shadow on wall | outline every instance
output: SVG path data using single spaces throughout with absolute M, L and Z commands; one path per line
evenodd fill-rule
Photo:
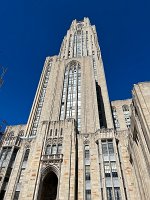
M 100 128 L 103 128 L 101 127 L 106 128 L 107 128 L 106 118 L 105 113 L 104 105 L 101 91 L 101 87 L 99 86 L 97 82 L 96 83 L 96 90 L 97 96 L 98 110 L 99 114 Z

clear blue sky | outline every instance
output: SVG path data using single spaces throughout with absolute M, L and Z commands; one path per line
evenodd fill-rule
M 89 17 L 92 24 L 96 24 L 101 49 L 102 53 L 110 99 L 113 100 L 131 98 L 131 90 L 134 83 L 150 80 L 150 4 L 150 0 L 128 0 L 124 1 L 118 0 L 75 0 L 59 0 L 55 1 L 49 0 L 0 0 L 0 65 L 9 68 L 4 78 L 5 81 L 3 86 L 0 90 L 0 120 L 5 119 L 10 124 L 26 123 L 30 110 L 44 62 L 46 56 L 58 54 L 62 40 L 73 19 L 81 20 L 84 17 Z

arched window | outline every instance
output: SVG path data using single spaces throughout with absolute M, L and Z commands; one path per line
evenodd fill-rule
M 80 30 L 81 30 L 84 25 L 83 23 L 79 23 L 77 26 L 77 29 Z
M 123 111 L 129 111 L 129 106 L 127 105 L 123 105 L 122 107 Z
M 71 61 L 66 68 L 65 73 L 64 80 L 62 97 L 61 106 L 60 116 L 60 120 L 63 120 L 67 118 L 72 118 L 76 119 L 78 127 L 79 130 L 81 126 L 81 69 L 79 63 L 75 61 Z

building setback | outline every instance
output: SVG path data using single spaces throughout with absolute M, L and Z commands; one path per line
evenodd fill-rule
M 0 199 L 9 200 L 138 200 L 150 200 L 150 101 L 150 82 L 140 83 L 133 86 L 133 99 L 114 101 L 110 103 L 108 93 L 105 76 L 104 69 L 95 26 L 91 25 L 87 17 L 82 21 L 73 21 L 69 30 L 63 40 L 58 56 L 47 57 L 44 65 L 35 96 L 29 117 L 26 125 L 7 126 L 5 133 L 1 142 L 0 157 Z

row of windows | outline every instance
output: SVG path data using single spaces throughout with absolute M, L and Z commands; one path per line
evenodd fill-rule
M 10 158 L 11 152 L 11 147 L 4 147 L 2 150 L 0 157 L 0 167 L 5 168 L 7 166 L 9 158 Z
M 127 105 L 123 105 L 122 107 L 124 115 L 125 122 L 127 127 L 129 128 L 131 123 L 130 115 L 129 106 Z M 120 126 L 117 114 L 116 107 L 114 106 L 112 108 L 114 121 L 115 125 L 115 128 L 118 129 L 120 128 Z
M 30 151 L 30 149 L 27 149 L 25 152 L 23 159 L 22 164 L 21 170 L 19 175 L 17 184 L 16 189 L 14 196 L 14 199 L 12 200 L 18 200 L 19 199 L 20 189 L 21 191 L 21 186 L 25 172 L 26 167 Z
M 12 131 L 7 134 L 7 138 L 5 138 L 5 141 L 7 141 L 11 139 L 13 137 L 15 137 L 14 131 Z M 24 137 L 24 130 L 20 130 L 18 134 L 18 136 L 22 137 L 23 135 Z
M 61 154 L 62 152 L 62 144 L 57 144 L 59 145 L 47 145 L 45 152 L 46 155 L 48 155 Z
M 116 164 L 116 163 L 117 162 L 113 161 L 108 162 L 110 161 L 104 161 L 104 166 L 105 176 L 108 177 L 118 177 L 117 169 Z
M 96 62 L 94 56 L 93 57 L 93 63 L 94 75 L 96 82 L 97 80 L 97 75 Z M 94 52 L 94 51 L 93 50 L 93 52 Z
M 84 148 L 84 152 L 85 166 L 85 200 L 91 200 L 91 184 L 90 169 L 90 154 L 89 145 L 85 145 Z
M 51 62 L 48 66 L 47 71 L 46 69 L 46 74 L 44 78 L 44 83 L 43 83 L 40 95 L 38 102 L 37 109 L 36 107 L 35 115 L 33 121 L 30 135 L 36 135 L 38 125 L 41 113 L 44 100 L 45 94 L 46 94 L 46 90 L 49 78 L 51 67 L 52 63 Z
M 104 140 L 106 141 L 102 141 L 102 151 L 103 155 L 114 154 L 114 151 L 113 144 L 112 140 Z
M 82 38 L 81 31 L 78 31 L 77 34 L 77 41 L 76 45 L 77 57 L 82 56 Z
M 68 48 L 67 49 L 66 43 L 67 45 L 67 40 L 63 41 L 62 48 L 61 46 L 60 54 L 62 58 L 65 58 L 66 50 L 68 49 L 68 57 L 71 58 L 71 56 L 76 57 L 84 56 L 88 56 L 89 54 L 89 47 L 91 46 L 90 50 L 94 48 L 94 44 L 92 38 L 93 38 L 91 34 L 91 40 L 89 44 L 88 31 L 85 32 L 81 30 L 76 30 L 78 31 L 74 33 L 74 35 L 73 37 L 71 33 L 70 36 L 68 44 Z
M 123 105 L 122 108 L 123 112 L 127 111 L 131 111 L 129 109 L 129 106 L 127 105 Z M 113 106 L 112 107 L 113 112 L 117 112 L 116 108 L 117 107 Z
M 6 164 L 5 167 L 7 167 L 7 168 L 4 179 L 3 180 L 3 182 L 1 188 L 0 194 L 0 198 L 3 199 L 6 191 L 7 190 L 7 186 L 10 178 L 13 167 L 14 162 L 18 151 L 18 149 L 14 148 L 13 152 L 12 153 L 11 155 L 11 149 L 10 147 L 8 148 L 3 148 L 1 158 L 2 161 L 4 159 L 2 158 L 6 159 L 4 160 L 3 164 L 7 159 L 7 163 L 4 164 Z M 5 156 L 7 157 L 4 158 L 3 156 L 3 152 L 5 152 Z M 0 177 L 1 180 L 2 178 L 3 177 Z
M 96 82 L 97 80 L 97 71 L 96 66 L 95 53 L 93 50 L 92 53 L 93 65 L 94 75 Z M 91 36 L 91 40 L 92 50 L 94 45 L 92 34 Z
M 103 140 L 101 141 L 102 149 L 103 161 L 105 178 L 106 184 L 106 188 L 107 200 L 121 200 L 121 196 L 120 191 L 119 182 L 117 169 L 116 162 L 114 154 L 114 150 L 112 138 L 107 140 Z M 85 170 L 85 199 L 87 200 L 91 200 L 91 185 L 90 166 L 90 152 L 89 145 L 85 145 L 84 148 L 84 152 Z M 106 154 L 108 156 L 114 156 L 112 161 L 110 158 L 106 161 L 105 158 Z M 102 194 L 103 192 L 103 188 L 101 188 Z
M 63 134 L 63 129 L 61 128 L 60 130 L 56 129 L 52 130 L 54 129 L 50 129 L 50 131 L 48 133 L 48 137 L 53 137 L 51 136 L 55 137 L 60 136 L 60 138 Z
M 114 122 L 115 128 L 118 129 L 120 128 L 120 126 L 117 113 L 115 105 L 114 107 L 113 105 L 112 109 Z
M 119 129 L 120 127 L 120 126 L 117 113 L 116 109 L 117 108 L 113 106 L 112 108 L 113 114 L 114 124 L 116 129 Z
M 107 194 L 107 200 L 121 200 L 120 188 L 118 187 L 113 187 L 115 188 L 109 187 L 106 188 Z
M 74 35 L 74 37 L 73 38 L 71 33 L 70 35 L 68 49 L 68 55 L 70 58 L 72 49 L 73 51 L 73 57 L 85 55 L 88 55 L 89 50 L 88 49 L 89 44 L 87 43 L 89 42 L 88 37 L 88 31 L 86 31 L 86 33 L 80 30 L 78 30 Z M 93 64 L 94 76 L 97 81 L 97 75 L 96 62 L 94 56 L 95 52 L 93 51 L 92 50 L 93 59 Z M 67 118 L 71 118 L 71 117 L 76 115 L 75 109 L 71 109 L 71 113 L 69 110 L 67 113 Z M 66 76 L 65 75 L 64 87 L 64 93 L 63 98 L 65 98 L 65 91 L 68 92 L 65 89 L 67 86 L 67 81 L 68 81 Z M 62 106 L 63 104 L 61 111 L 62 115 L 65 115 L 65 102 L 62 102 Z M 93 50 L 94 47 L 93 36 L 91 35 L 90 34 L 91 38 L 90 43 L 92 47 Z M 76 95 L 74 93 L 73 97 L 70 93 L 70 95 L 68 95 L 68 100 L 72 98 L 73 98 L 75 102 Z M 81 121 L 79 118 L 78 122 L 78 126 L 80 130 L 80 128 Z M 68 107 L 72 107 L 69 102 L 68 103 Z M 81 90 L 79 86 L 78 89 L 79 92 Z M 77 82 L 72 82 L 72 84 L 75 84 Z M 80 104 L 80 101 L 77 103 Z M 85 53 L 87 50 L 87 54 Z M 72 89 L 70 86 L 70 90 Z M 74 89 L 75 90 L 76 90 L 75 86 Z M 80 83 L 79 81 L 78 86 Z M 72 81 L 68 82 L 71 83 L 71 82 Z M 75 105 L 74 106 L 75 108 Z M 80 110 L 79 111 L 80 113 Z
M 116 162 L 114 150 L 113 141 L 112 139 L 107 139 L 109 140 L 102 140 L 101 142 L 102 148 L 103 164 L 104 168 L 105 180 L 107 195 L 107 200 L 121 200 L 120 188 L 119 185 L 120 185 L 118 175 Z

